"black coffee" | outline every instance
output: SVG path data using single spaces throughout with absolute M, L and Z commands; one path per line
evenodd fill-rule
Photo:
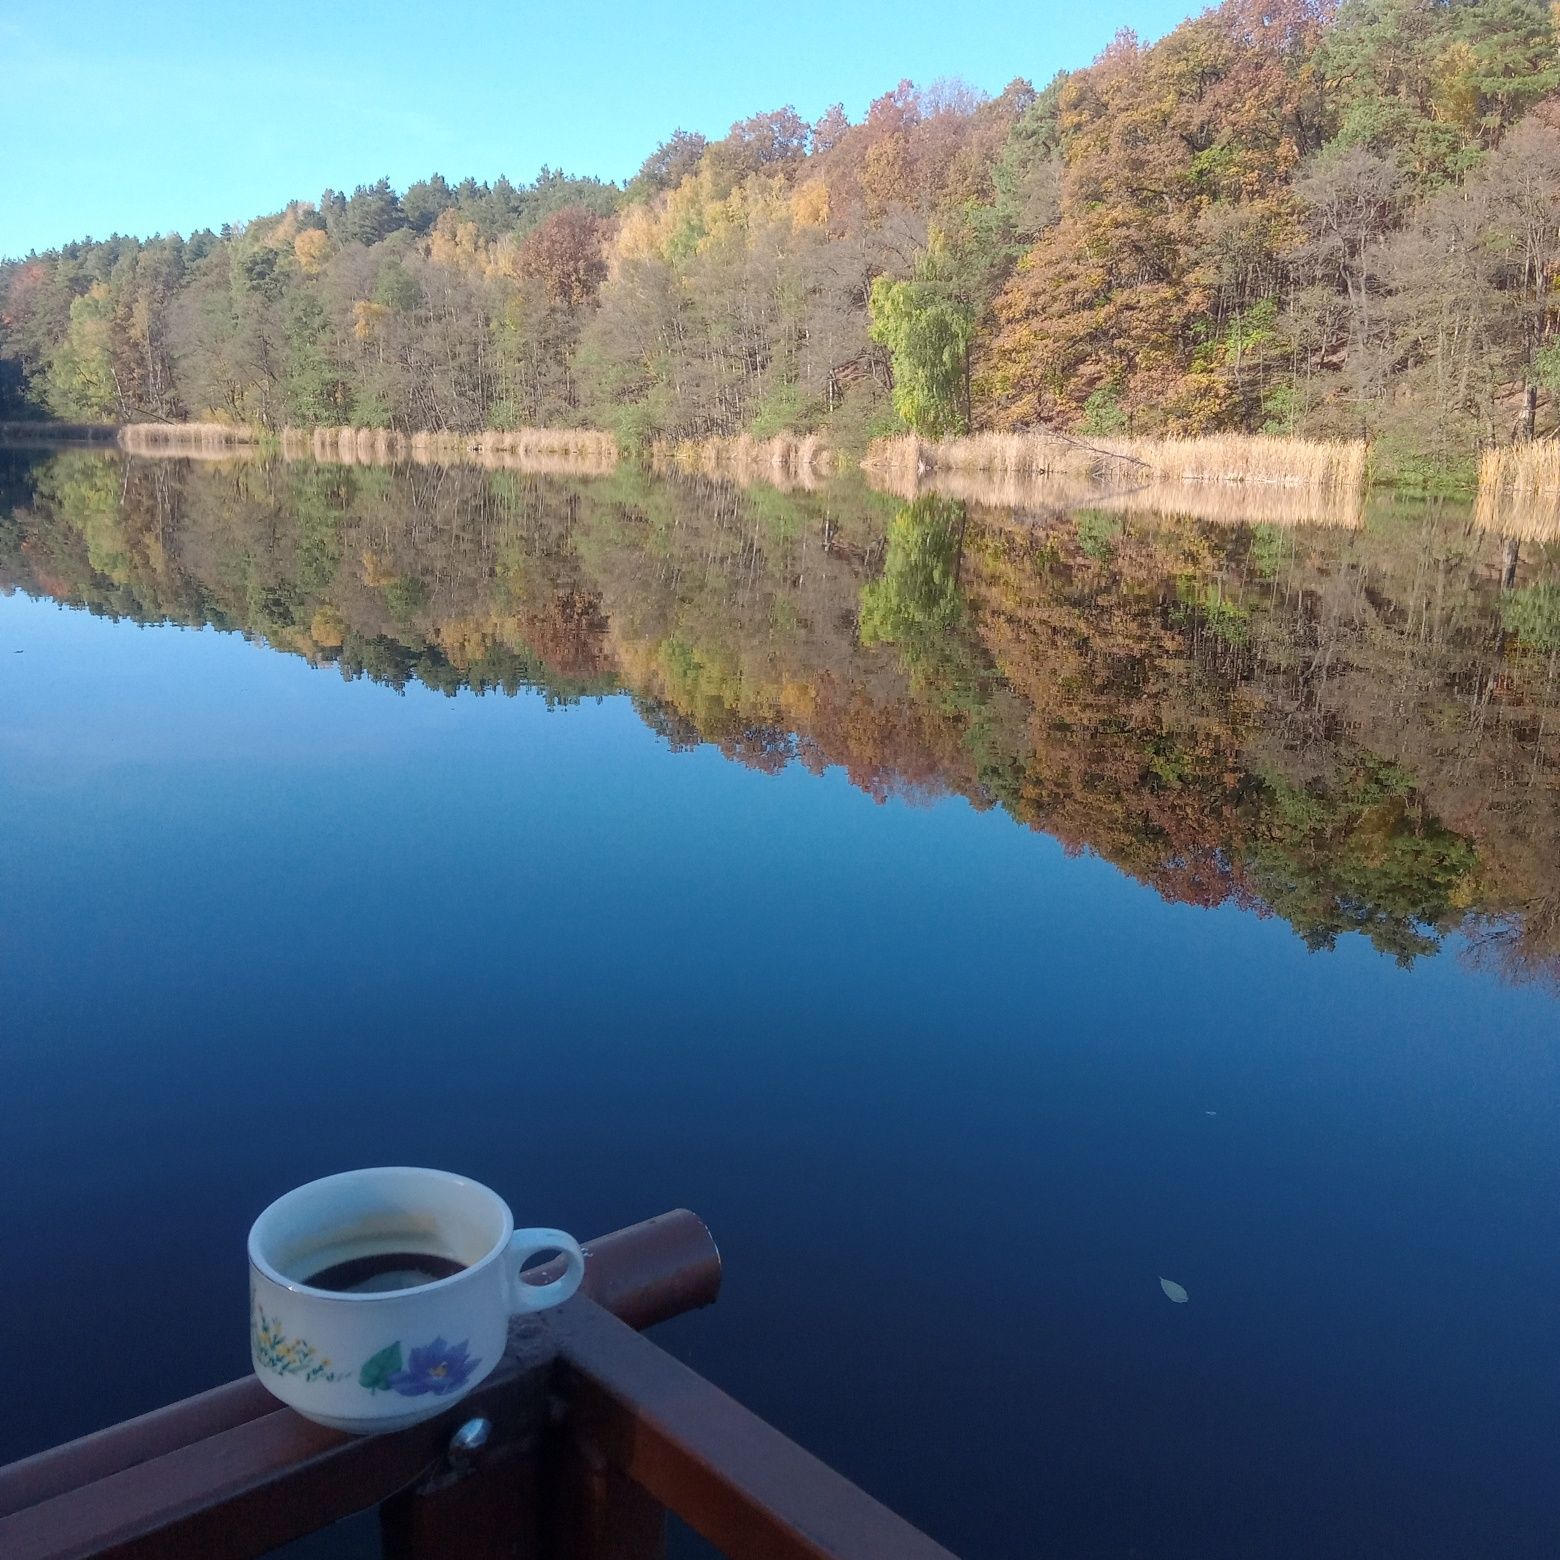
M 401 1290 L 431 1283 L 463 1271 L 466 1265 L 439 1255 L 410 1252 L 394 1252 L 354 1258 L 331 1265 L 305 1280 L 310 1287 L 338 1292 L 367 1293 Z

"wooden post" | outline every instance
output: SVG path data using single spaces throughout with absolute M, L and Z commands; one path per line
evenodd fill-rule
M 383 1560 L 539 1560 L 539 1502 L 537 1449 L 535 1438 L 525 1443 L 507 1445 L 487 1453 L 469 1471 L 444 1473 L 391 1497 L 379 1506 Z
M 666 1509 L 588 1444 L 561 1430 L 552 1436 L 542 1466 L 547 1489 L 547 1516 L 539 1560 L 664 1560 L 666 1549 Z

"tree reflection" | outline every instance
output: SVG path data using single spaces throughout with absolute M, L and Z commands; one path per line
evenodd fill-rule
M 229 628 L 352 678 L 488 695 L 535 688 L 557 703 L 621 692 L 673 747 L 710 743 L 754 769 L 839 767 L 876 798 L 960 795 L 1109 860 L 1172 900 L 1209 906 L 1231 901 L 1284 918 L 1317 950 L 1354 931 L 1406 964 L 1463 930 L 1477 956 L 1518 978 L 1551 977 L 1560 940 L 1554 883 L 1560 882 L 1560 558 L 1541 542 L 1514 550 L 1452 509 L 1377 510 L 1360 529 L 1081 511 L 1027 517 L 930 494 L 903 505 L 851 486 L 787 495 L 718 483 L 652 480 L 627 468 L 590 482 L 463 469 L 147 462 L 76 450 L 0 473 L 12 503 L 0 521 L 0 583 L 107 615 Z

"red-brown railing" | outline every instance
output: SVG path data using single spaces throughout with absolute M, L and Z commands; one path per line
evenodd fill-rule
M 506 1359 L 480 1387 L 446 1415 L 397 1433 L 358 1439 L 310 1423 L 276 1401 L 252 1376 L 0 1469 L 0 1555 L 6 1560 L 246 1560 L 375 1505 L 379 1508 L 385 1560 L 654 1560 L 664 1554 L 668 1510 L 735 1560 L 952 1560 L 950 1554 L 638 1333 L 637 1329 L 713 1302 L 720 1286 L 720 1258 L 708 1230 L 693 1214 L 679 1210 L 590 1243 L 582 1292 L 562 1307 L 514 1322 Z

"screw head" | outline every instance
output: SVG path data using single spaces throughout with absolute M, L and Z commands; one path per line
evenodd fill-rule
M 457 1462 L 469 1461 L 485 1448 L 491 1437 L 493 1426 L 488 1418 L 479 1416 L 466 1421 L 454 1432 L 449 1448 L 451 1459 Z

